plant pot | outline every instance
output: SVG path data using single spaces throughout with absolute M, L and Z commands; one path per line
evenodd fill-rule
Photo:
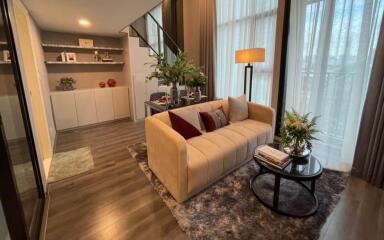
M 194 97 L 194 101 L 196 102 L 200 102 L 201 100 L 201 92 L 200 87 L 196 87 Z
M 295 158 L 305 158 L 310 155 L 311 151 L 306 148 L 303 151 L 299 153 L 294 153 L 294 151 L 288 147 L 286 147 L 285 146 L 284 151 L 292 157 Z
M 173 81 L 172 86 L 170 89 L 170 95 L 172 103 L 173 104 L 177 104 L 179 99 L 179 94 L 176 82 L 174 82 Z

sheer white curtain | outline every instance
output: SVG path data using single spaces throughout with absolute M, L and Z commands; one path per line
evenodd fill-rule
M 267 105 L 270 105 L 271 100 L 272 82 L 272 74 L 274 58 L 276 23 L 278 0 L 217 0 L 216 4 L 217 8 L 217 47 L 216 62 L 217 66 L 216 71 L 216 96 L 222 98 L 226 98 L 229 96 L 236 96 L 243 93 L 244 69 L 244 65 L 239 64 L 235 64 L 235 51 L 241 49 L 261 47 L 266 49 L 266 62 L 261 64 L 254 64 L 252 95 L 252 101 Z
M 325 167 L 338 170 L 347 171 L 351 169 L 361 113 L 364 102 L 381 21 L 384 9 L 384 0 L 304 0 L 291 2 L 290 27 L 288 46 L 286 98 L 286 110 L 294 109 L 301 113 L 311 112 L 320 116 L 318 128 L 321 132 L 316 136 L 321 140 L 314 144 L 313 154 L 319 158 Z

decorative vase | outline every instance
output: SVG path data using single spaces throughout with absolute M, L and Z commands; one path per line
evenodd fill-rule
M 200 102 L 201 100 L 201 92 L 200 87 L 196 87 L 194 97 L 194 101 L 196 102 Z
M 172 82 L 172 87 L 170 89 L 170 95 L 172 103 L 173 104 L 177 104 L 178 102 L 178 98 L 179 96 L 178 91 L 177 84 L 176 82 Z

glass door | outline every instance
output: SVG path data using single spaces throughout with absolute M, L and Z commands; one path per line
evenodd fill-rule
M 42 213 L 42 209 L 44 202 L 44 193 L 41 180 L 33 137 L 26 105 L 25 97 L 15 50 L 14 41 L 11 29 L 7 7 L 5 0 L 1 0 L 0 41 L 0 166 L 0 180 L 1 189 L 0 189 L 2 208 L 1 209 L 4 214 L 7 226 L 0 226 L 0 236 L 2 240 L 3 234 L 9 233 L 11 239 L 33 239 L 37 238 L 40 227 Z

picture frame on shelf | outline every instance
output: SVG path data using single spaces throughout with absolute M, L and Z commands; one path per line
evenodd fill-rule
M 11 59 L 9 50 L 3 50 L 3 61 L 6 62 L 11 62 Z
M 66 62 L 66 52 L 61 52 L 60 54 L 60 58 L 61 62 Z
M 90 48 L 94 47 L 93 42 L 93 40 L 91 39 L 83 39 L 79 38 L 79 46 L 82 47 L 86 48 Z
M 71 53 L 67 53 L 65 54 L 66 56 L 66 62 L 76 62 L 76 53 L 72 52 Z

